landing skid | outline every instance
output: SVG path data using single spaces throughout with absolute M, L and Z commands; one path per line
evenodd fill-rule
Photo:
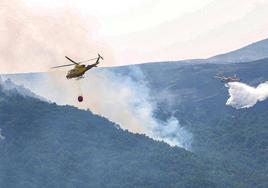
M 76 80 L 79 80 L 84 78 L 84 76 L 79 76 L 81 77 L 77 77 Z

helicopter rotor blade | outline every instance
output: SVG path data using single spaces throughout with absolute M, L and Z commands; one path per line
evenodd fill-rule
M 77 65 L 80 63 L 78 63 L 66 56 L 64 57 L 66 58 L 73 63 Z
M 63 65 L 52 67 L 50 68 L 58 68 L 70 66 L 74 66 L 74 64 L 65 64 L 67 65 Z
M 91 59 L 90 59 L 83 61 L 78 62 L 78 64 L 83 63 L 94 60 L 99 59 L 97 58 L 93 58 Z

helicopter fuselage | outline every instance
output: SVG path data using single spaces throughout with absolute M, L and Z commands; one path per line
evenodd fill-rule
M 84 65 L 75 65 L 75 67 L 69 71 L 68 72 L 66 77 L 67 79 L 76 78 L 83 76 L 87 70 L 90 70 Z
M 99 53 L 98 56 L 99 57 L 84 61 L 83 62 L 88 62 L 88 61 L 96 59 L 96 62 L 93 64 L 88 65 L 80 64 L 81 62 L 76 62 L 68 57 L 66 56 L 65 56 L 68 60 L 72 62 L 72 64 L 63 65 L 52 67 L 53 68 L 59 68 L 68 66 L 72 66 L 74 65 L 75 67 L 69 71 L 68 72 L 66 76 L 67 79 L 76 78 L 80 79 L 85 73 L 87 71 L 94 67 L 97 67 L 98 63 L 99 65 L 99 60 L 102 59 L 103 61 L 103 58 Z

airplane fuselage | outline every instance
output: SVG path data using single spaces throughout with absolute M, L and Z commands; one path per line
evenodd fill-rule
M 235 77 L 226 77 L 222 76 L 224 77 L 219 76 L 215 76 L 215 78 L 219 79 L 223 82 L 225 83 L 234 82 L 238 82 L 241 80 L 239 78 Z
M 238 82 L 241 80 L 237 78 L 229 78 L 231 77 L 221 80 L 226 83 L 233 82 Z

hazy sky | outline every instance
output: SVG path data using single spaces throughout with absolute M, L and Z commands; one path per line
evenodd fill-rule
M 192 12 L 199 9 L 214 0 L 144 0 L 112 0 L 114 1 L 106 0 L 78 0 L 74 1 L 68 0 L 56 0 L 58 1 L 50 0 L 25 0 L 28 5 L 32 6 L 36 6 L 50 8 L 61 8 L 65 6 L 71 7 L 85 16 L 92 16 L 96 18 L 100 24 L 100 29 L 99 34 L 105 36 L 117 36 L 122 34 L 129 33 L 146 29 L 159 24 L 166 21 L 183 16 L 187 13 Z
M 0 58 L 2 71 L 10 72 L 14 71 L 11 65 L 15 63 L 18 71 L 34 71 L 43 70 L 52 65 L 66 63 L 61 57 L 66 54 L 80 60 L 94 55 L 98 52 L 102 52 L 105 57 L 105 66 L 109 66 L 138 63 L 157 61 L 189 59 L 196 58 L 204 58 L 229 51 L 268 37 L 268 0 L 140 0 L 66 0 L 1 0 L 0 14 L 2 18 L 0 22 L 2 29 L 0 29 L 1 39 L 1 51 L 7 56 Z M 23 63 L 35 67 L 27 69 L 18 66 L 22 65 L 21 59 L 25 59 Z M 42 56 L 42 65 L 32 63 L 33 60 L 37 61 Z M 71 43 L 63 42 L 65 37 Z M 53 54 L 53 58 L 46 56 Z M 19 29 L 18 25 L 24 26 Z M 9 37 L 4 37 L 7 33 Z

